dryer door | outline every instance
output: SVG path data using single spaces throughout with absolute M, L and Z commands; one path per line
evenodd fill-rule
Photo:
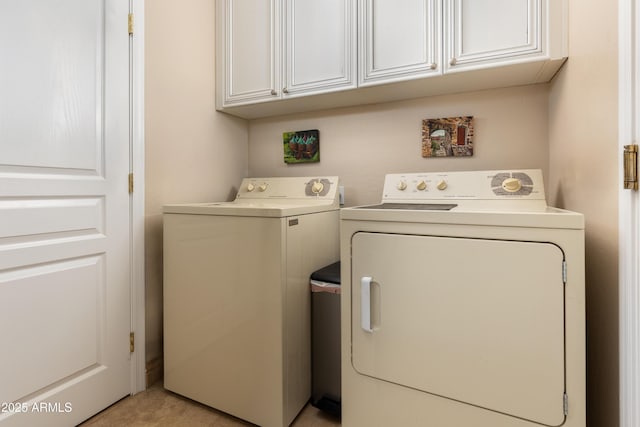
M 360 374 L 546 425 L 561 425 L 564 421 L 565 364 L 564 359 L 564 314 L 563 251 L 555 245 L 548 243 L 388 234 L 360 232 L 353 235 L 351 280 L 352 314 L 352 365 Z

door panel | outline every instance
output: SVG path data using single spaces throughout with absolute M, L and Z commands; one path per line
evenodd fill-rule
M 2 27 L 0 31 L 0 48 L 6 61 L 0 72 L 0 84 L 5 102 L 0 102 L 0 134 L 4 140 L 20 140 L 20 144 L 0 144 L 0 158 L 5 165 L 31 166 L 96 170 L 101 141 L 97 132 L 101 115 L 102 93 L 100 83 L 102 79 L 102 58 L 98 57 L 102 49 L 103 39 L 96 29 L 102 26 L 102 14 L 97 1 L 71 1 L 60 4 L 41 1 L 13 2 L 3 5 Z
M 560 425 L 564 420 L 563 406 L 564 382 L 564 286 L 562 278 L 563 253 L 556 245 L 541 243 L 367 233 L 357 233 L 352 240 L 352 365 L 361 374 L 548 425 Z M 362 299 L 361 281 L 365 277 L 372 277 L 369 304 Z M 372 332 L 366 332 L 361 326 L 361 312 L 370 308 Z
M 129 165 L 129 37 L 126 23 L 129 10 L 128 0 L 69 0 L 62 2 L 31 0 L 0 2 L 0 55 L 7 66 L 0 67 L 0 238 L 0 323 L 3 327 L 3 350 L 0 354 L 0 402 L 18 402 L 30 409 L 43 402 L 47 411 L 8 412 L 0 413 L 0 425 L 61 426 L 77 424 L 130 392 L 129 335 L 130 326 L 129 199 L 127 184 Z
M 224 75 L 224 106 L 279 98 L 272 93 L 280 90 L 279 72 L 280 68 L 279 61 L 280 56 L 278 23 L 280 10 L 279 2 L 275 0 L 218 0 L 217 18 L 218 24 L 222 30 L 218 35 L 225 43 L 219 47 L 226 53 L 226 58 L 218 61 L 225 64 L 226 69 L 217 71 Z
M 7 370 L 3 376 L 3 382 L 13 387 L 0 389 L 0 402 L 11 402 L 98 363 L 99 342 L 96 333 L 103 328 L 102 320 L 98 315 L 97 296 L 103 285 L 102 267 L 104 262 L 103 257 L 88 257 L 79 259 L 51 262 L 44 265 L 17 269 L 0 273 L 0 325 L 14 325 L 5 330 L 4 340 L 14 349 L 38 349 L 30 352 L 15 351 L 7 352 L 2 362 L 14 367 L 22 366 L 29 369 Z M 69 342 L 69 337 L 73 337 L 73 351 L 61 343 Z M 14 311 L 13 307 L 29 308 L 29 310 Z
M 445 45 L 445 72 L 451 72 L 474 68 L 480 68 L 519 61 L 526 57 L 532 57 L 543 54 L 545 49 L 542 38 L 543 30 L 547 28 L 543 18 L 547 12 L 543 3 L 537 0 L 448 0 L 445 3 L 445 22 L 444 32 L 447 38 Z
M 386 0 L 359 0 L 360 11 L 359 70 L 359 86 L 394 81 L 440 74 L 440 33 L 441 23 L 439 2 L 432 0 L 416 0 L 397 2 Z
M 355 49 L 356 5 L 355 0 L 325 0 L 321 2 L 300 0 L 285 0 L 285 51 L 284 66 L 286 93 L 290 96 L 303 93 L 322 92 L 355 87 Z
M 461 53 L 464 55 L 509 49 L 516 47 L 528 46 L 530 42 L 530 32 L 526 30 L 530 29 L 530 20 L 536 15 L 531 13 L 533 4 L 527 0 L 486 0 L 482 1 L 472 0 L 464 0 L 459 3 L 461 38 Z M 492 31 L 487 31 L 487 28 L 492 28 Z
M 0 200 L 0 211 L 4 220 L 0 225 L 0 238 L 20 237 L 24 240 L 31 236 L 29 240 L 42 240 L 42 233 L 65 233 L 77 231 L 82 231 L 86 233 L 104 233 L 104 198 L 53 198 L 49 199 L 43 198 L 26 202 L 22 200 Z M 44 217 L 48 221 L 40 221 Z

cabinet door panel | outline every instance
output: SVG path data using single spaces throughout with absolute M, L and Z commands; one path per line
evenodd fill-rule
M 224 55 L 224 59 L 218 58 L 219 63 L 225 65 L 218 68 L 218 78 L 223 80 L 219 88 L 223 88 L 224 94 L 223 105 L 233 105 L 277 98 L 273 92 L 279 86 L 278 77 L 278 61 L 279 55 L 277 17 L 279 9 L 277 0 L 218 0 L 217 20 L 219 44 L 218 45 L 219 55 Z
M 324 92 L 351 87 L 355 87 L 355 38 L 356 16 L 355 0 L 325 0 L 321 2 L 312 0 L 286 0 L 285 35 L 285 50 L 284 69 L 286 86 L 283 91 L 287 97 L 300 93 Z
M 526 46 L 530 43 L 528 31 L 530 15 L 529 11 L 530 1 L 492 0 L 480 2 L 479 1 L 461 1 L 462 7 L 460 11 L 461 27 L 466 30 L 462 32 L 461 48 L 463 54 L 480 53 Z M 494 7 L 499 7 L 499 9 L 488 8 L 486 3 L 495 3 Z
M 512 61 L 521 61 L 528 56 L 543 56 L 542 29 L 543 3 L 539 0 L 446 0 L 445 7 L 446 71 L 454 71 L 479 66 L 506 64 Z
M 381 81 L 388 82 L 426 76 L 440 73 L 439 61 L 440 27 L 438 4 L 435 0 L 406 0 L 400 3 L 390 0 L 360 0 L 360 4 L 359 79 L 359 85 L 375 84 Z

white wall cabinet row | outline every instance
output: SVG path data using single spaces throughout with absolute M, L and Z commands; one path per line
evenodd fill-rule
M 567 0 L 220 0 L 216 0 L 216 109 L 242 117 L 251 118 L 457 92 L 544 82 L 550 80 L 565 60 L 568 53 L 566 32 Z

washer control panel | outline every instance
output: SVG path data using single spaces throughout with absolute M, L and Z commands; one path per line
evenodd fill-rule
M 235 199 L 308 199 L 312 198 L 329 199 L 333 199 L 337 197 L 338 185 L 338 176 L 332 176 L 328 177 L 286 177 L 264 178 L 244 178 Z
M 411 201 L 453 199 L 501 200 L 510 199 L 545 200 L 544 186 L 541 170 L 534 170 L 477 171 L 459 172 L 439 172 L 396 174 L 387 174 L 385 179 L 382 202 L 398 201 Z

